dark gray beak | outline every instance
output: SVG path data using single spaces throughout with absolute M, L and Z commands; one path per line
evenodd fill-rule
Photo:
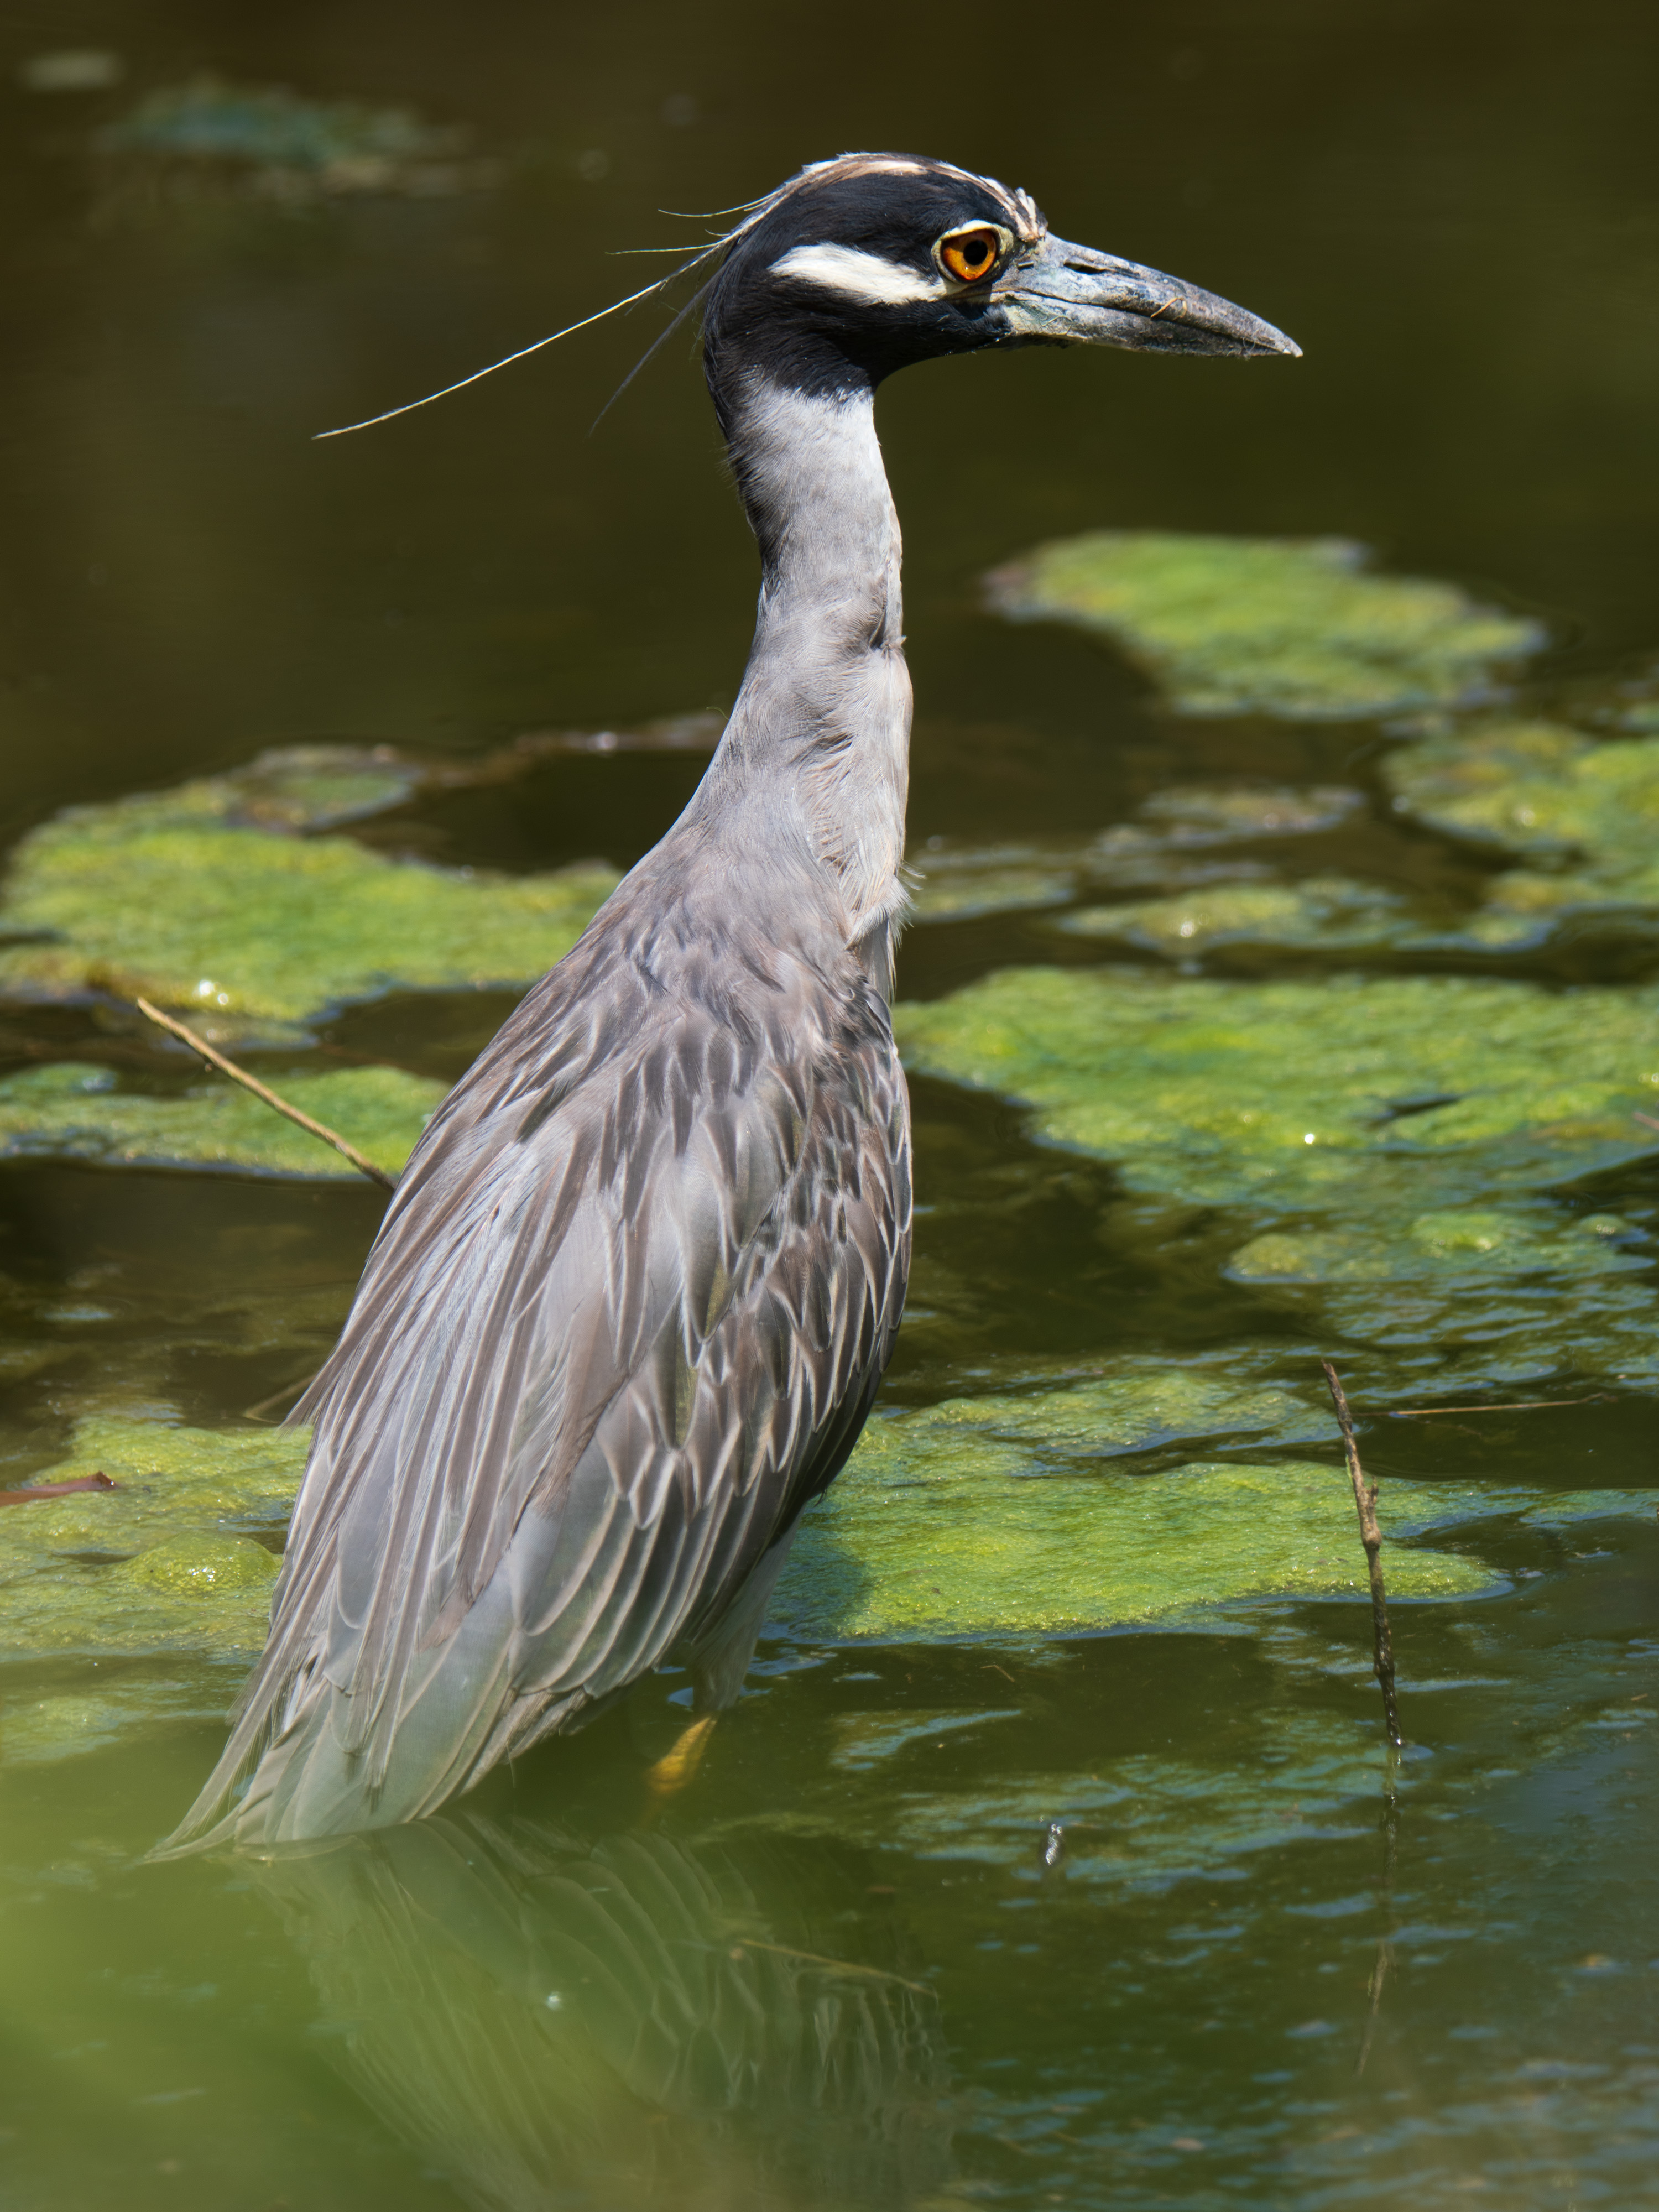
M 1054 342 L 1229 356 L 1282 355 L 1299 358 L 1302 349 L 1277 328 L 1216 295 L 1147 267 L 1050 236 L 1030 254 L 1009 267 L 993 287 L 992 298 L 1006 308 L 1012 327 L 1021 336 Z

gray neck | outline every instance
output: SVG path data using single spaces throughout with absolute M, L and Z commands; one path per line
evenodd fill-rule
M 738 700 L 693 809 L 705 834 L 726 823 L 768 876 L 796 874 L 793 896 L 818 894 L 830 902 L 837 929 L 883 989 L 890 991 L 892 948 L 906 897 L 901 883 L 912 692 L 902 651 L 900 532 L 876 436 L 871 391 L 812 398 L 750 376 L 726 394 L 731 452 L 740 489 L 762 552 L 763 574 L 754 642 Z

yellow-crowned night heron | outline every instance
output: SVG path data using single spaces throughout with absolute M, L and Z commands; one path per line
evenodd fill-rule
M 756 637 L 738 699 L 707 774 L 678 823 L 623 881 L 573 951 L 531 993 L 432 1121 L 396 1191 L 339 1346 L 294 1416 L 315 1425 L 265 1649 L 222 1759 L 174 1841 L 264 1843 L 404 1821 L 428 1812 L 535 1741 L 580 1724 L 665 1660 L 684 1663 L 705 1713 L 734 1701 L 800 1513 L 846 1462 L 886 1364 L 904 1298 L 912 1213 L 907 1096 L 887 1012 L 899 925 L 911 694 L 902 646 L 899 533 L 872 416 L 875 385 L 905 363 L 988 348 L 1059 343 L 1242 356 L 1297 352 L 1279 331 L 1220 299 L 1149 269 L 1054 238 L 1028 195 L 936 161 L 861 154 L 809 167 L 749 212 L 728 238 L 704 308 L 706 374 L 763 564 Z

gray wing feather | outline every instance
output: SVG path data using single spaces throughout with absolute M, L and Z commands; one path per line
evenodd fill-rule
M 340 1346 L 295 1416 L 316 1424 L 265 1651 L 221 1765 L 174 1840 L 278 1838 L 412 1818 L 474 1781 L 499 1758 L 580 1717 L 672 1652 L 695 1654 L 853 1445 L 886 1359 L 902 1303 L 910 1223 L 907 1102 L 884 1005 L 850 960 L 831 975 L 802 958 L 770 957 L 735 1007 L 705 981 L 715 963 L 663 985 L 664 962 L 598 933 L 540 985 L 428 1128 L 392 1202 Z M 251 1766 L 246 1796 L 226 1808 Z

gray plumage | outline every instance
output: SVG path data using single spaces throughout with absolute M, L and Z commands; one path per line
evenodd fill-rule
M 434 1809 L 504 1759 L 582 1721 L 669 1657 L 688 1664 L 704 1709 L 733 1701 L 801 1510 L 840 1470 L 869 1411 L 902 1310 L 911 1224 L 908 1104 L 887 1011 L 902 889 L 910 690 L 902 649 L 898 532 L 873 424 L 874 384 L 906 361 L 996 344 L 1085 341 L 1218 352 L 1294 351 L 1270 326 L 1171 278 L 1051 239 L 1029 198 L 940 163 L 856 155 L 805 172 L 744 218 L 714 283 L 703 325 L 708 377 L 763 562 L 756 640 L 738 702 L 707 775 L 678 823 L 627 878 L 575 948 L 528 996 L 427 1128 L 393 1198 L 339 1346 L 294 1416 L 315 1426 L 264 1651 L 223 1757 L 171 1847 L 234 1838 L 253 1845 L 409 1820 Z M 995 261 L 982 280 L 952 276 L 959 236 Z

